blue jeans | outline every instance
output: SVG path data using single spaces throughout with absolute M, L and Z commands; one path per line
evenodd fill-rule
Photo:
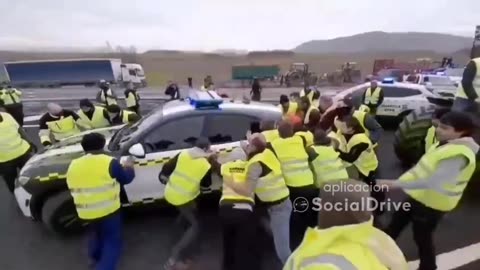
M 267 210 L 269 214 L 270 225 L 272 232 L 274 243 L 275 249 L 278 257 L 284 265 L 291 254 L 290 243 L 290 218 L 292 211 L 292 205 L 290 199 L 287 198 L 286 200 L 279 204 L 271 206 Z
M 90 226 L 88 249 L 88 253 L 90 258 L 95 265 L 95 270 L 115 270 L 119 261 L 121 252 L 122 238 L 121 231 L 122 233 L 122 222 L 120 213 L 116 213 L 111 216 L 99 221 L 94 221 Z

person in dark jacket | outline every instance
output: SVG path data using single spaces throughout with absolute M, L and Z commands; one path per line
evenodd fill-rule
M 171 81 L 169 81 L 168 85 L 165 91 L 165 95 L 170 96 L 171 100 L 178 99 L 180 98 L 179 88 L 177 84 Z
M 256 77 L 253 81 L 251 90 L 250 92 L 251 100 L 255 101 L 259 101 L 261 100 L 261 96 L 262 88 L 258 79 Z
M 458 89 L 453 106 L 452 107 L 452 111 L 463 112 L 479 113 L 479 105 L 478 100 L 480 91 L 479 86 L 474 86 L 474 81 L 478 79 L 480 72 L 478 69 L 477 64 L 475 64 L 479 62 L 480 58 L 476 58 L 471 60 L 467 65 L 464 70 L 462 78 L 461 85 Z

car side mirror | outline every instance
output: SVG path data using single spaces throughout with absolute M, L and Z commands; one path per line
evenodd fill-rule
M 145 149 L 142 144 L 138 143 L 136 143 L 130 147 L 128 151 L 130 155 L 131 155 L 137 158 L 145 158 Z

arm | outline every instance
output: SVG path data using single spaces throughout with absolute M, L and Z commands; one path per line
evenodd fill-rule
M 110 173 L 111 177 L 116 179 L 118 183 L 122 185 L 126 185 L 132 182 L 135 177 L 135 172 L 133 168 L 125 168 L 120 164 L 118 160 L 115 159 L 111 161 L 110 168 Z
M 366 93 L 368 89 L 364 91 L 362 95 L 362 104 L 365 104 L 365 101 Z
M 22 96 L 22 92 L 17 89 L 14 89 L 13 91 L 16 95 L 21 96 Z
M 396 181 L 393 183 L 394 187 L 400 187 L 406 189 L 422 189 L 429 188 L 429 189 L 441 186 L 448 183 L 452 184 L 456 183 L 456 179 L 463 169 L 468 164 L 464 157 L 457 156 L 449 159 L 442 160 L 438 165 L 436 171 L 429 177 L 420 179 L 416 179 L 414 182 L 410 182 Z
M 384 99 L 384 94 L 383 89 L 381 89 L 379 95 L 379 99 L 377 105 L 378 106 L 379 106 L 383 103 Z
M 467 65 L 464 71 L 461 83 L 465 93 L 469 100 L 474 100 L 479 97 L 478 96 L 474 88 L 473 83 L 474 78 L 476 77 L 477 69 L 475 62 L 471 61 L 467 64 Z
M 209 189 L 212 183 L 212 176 L 213 168 L 211 167 L 206 173 L 202 179 L 200 183 L 200 186 L 202 190 Z
M 170 159 L 165 163 L 160 172 L 158 177 L 159 177 L 160 182 L 164 183 L 165 185 L 168 180 L 168 179 L 175 169 L 179 155 L 178 153 L 174 158 Z
M 46 123 L 47 118 L 48 114 L 44 114 L 39 121 L 39 134 L 40 140 L 43 146 L 47 146 L 52 144 L 50 138 L 50 132 L 48 127 Z
M 367 150 L 369 145 L 366 143 L 360 143 L 352 148 L 349 153 L 345 153 L 339 150 L 336 151 L 339 152 L 339 158 L 347 162 L 352 163 L 356 161 L 363 151 Z
M 318 153 L 311 147 L 307 147 L 306 150 L 306 151 L 308 155 L 308 159 L 309 163 L 310 163 L 318 157 Z
M 130 113 L 132 114 L 128 115 L 128 123 L 134 123 L 138 121 L 139 120 L 140 120 L 139 114 L 138 116 L 136 113 Z
M 383 134 L 383 130 L 382 126 L 378 123 L 374 117 L 368 114 L 367 115 L 365 118 L 365 124 L 364 122 L 365 127 L 369 130 L 370 134 L 370 140 L 371 138 L 373 144 L 377 143 L 380 139 L 382 134 Z
M 243 183 L 234 182 L 233 179 L 227 179 L 229 178 L 224 179 L 224 182 L 232 189 L 237 193 L 243 196 L 249 196 L 254 192 L 258 178 L 262 175 L 262 171 L 263 171 L 261 164 L 258 162 L 254 162 L 256 163 L 252 163 L 249 167 L 248 166 L 246 171 L 247 177 L 246 181 Z

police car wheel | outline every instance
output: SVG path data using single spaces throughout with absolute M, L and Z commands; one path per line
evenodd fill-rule
M 432 111 L 423 112 L 413 111 L 406 116 L 400 124 L 394 136 L 394 149 L 398 158 L 404 165 L 409 166 L 415 164 L 421 157 L 424 153 L 424 146 L 425 148 L 424 140 L 428 130 L 431 127 Z
M 52 196 L 47 199 L 44 204 L 42 208 L 42 220 L 46 227 L 52 232 L 60 234 L 69 234 L 78 232 L 82 231 L 84 225 L 78 218 L 73 202 L 72 198 L 68 191 L 63 191 Z

